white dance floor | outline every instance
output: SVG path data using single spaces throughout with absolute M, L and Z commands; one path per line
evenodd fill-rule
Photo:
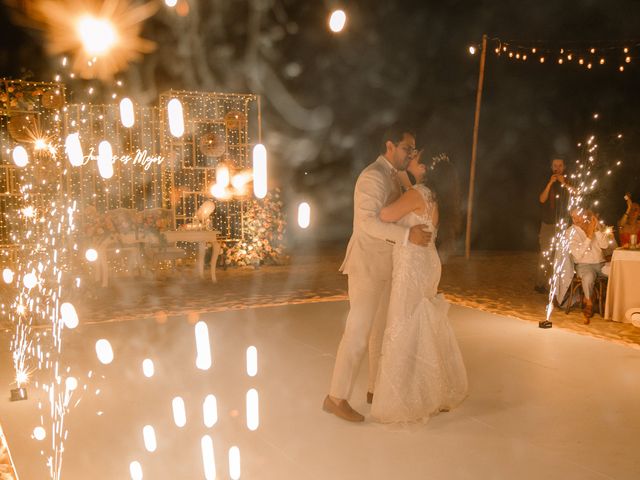
M 129 463 L 139 461 L 145 479 L 205 479 L 200 440 L 206 434 L 213 440 L 217 478 L 229 479 L 228 452 L 231 446 L 240 447 L 241 478 L 265 480 L 484 479 L 640 479 L 640 350 L 555 329 L 541 331 L 535 324 L 453 306 L 450 314 L 468 370 L 471 394 L 461 408 L 432 418 L 427 425 L 403 427 L 371 423 L 349 424 L 321 411 L 348 303 L 329 302 L 203 314 L 200 318 L 209 326 L 213 364 L 208 372 L 195 368 L 194 318 L 170 318 L 162 325 L 153 320 L 86 325 L 65 333 L 64 360 L 86 391 L 81 392 L 81 402 L 64 418 L 70 432 L 65 447 L 62 480 L 129 480 Z M 0 361 L 0 386 L 6 390 L 0 403 L 0 418 L 21 480 L 41 480 L 49 478 L 41 450 L 50 448 L 50 436 L 40 442 L 31 437 L 42 416 L 48 429 L 49 408 L 39 390 L 30 385 L 28 401 L 9 402 L 8 396 L 13 374 L 8 333 L 2 333 Z M 260 397 L 260 425 L 255 432 L 245 426 L 245 393 L 255 387 Z M 208 394 L 217 396 L 218 420 L 211 428 L 203 424 L 202 403 Z M 100 337 L 110 340 L 115 354 L 113 363 L 104 366 L 97 361 L 94 347 Z M 245 350 L 252 344 L 258 348 L 259 372 L 251 378 L 245 372 Z M 367 415 L 365 399 L 365 362 L 351 405 Z M 182 396 L 186 407 L 186 426 L 177 428 L 172 415 L 172 398 Z M 154 426 L 158 448 L 152 453 L 145 450 L 142 431 L 145 425 Z M 146 357 L 155 363 L 154 377 L 144 377 L 141 364 Z

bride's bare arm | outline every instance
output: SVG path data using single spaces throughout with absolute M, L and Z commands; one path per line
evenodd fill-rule
M 410 189 L 395 201 L 380 210 L 380 220 L 389 223 L 398 221 L 407 214 L 412 211 L 418 209 L 423 201 L 420 193 L 413 189 Z

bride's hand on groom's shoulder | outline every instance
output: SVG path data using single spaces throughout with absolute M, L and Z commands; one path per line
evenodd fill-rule
M 431 241 L 432 236 L 432 232 L 428 230 L 426 225 L 422 224 L 420 225 L 416 225 L 410 228 L 409 237 L 409 241 L 414 244 L 421 246 L 427 246 Z

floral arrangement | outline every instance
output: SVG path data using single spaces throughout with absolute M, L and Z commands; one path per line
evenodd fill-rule
M 46 108 L 60 108 L 64 102 L 64 96 L 59 85 L 55 84 L 47 84 L 40 82 L 28 82 L 17 80 L 9 81 L 5 80 L 0 82 L 0 104 L 4 110 L 24 110 L 28 111 L 35 110 L 37 106 L 42 106 Z
M 168 209 L 157 208 L 140 211 L 136 215 L 136 232 L 139 237 L 141 236 L 147 240 L 155 241 L 161 244 L 166 244 L 166 239 L 162 232 L 173 228 L 173 212 Z
M 283 206 L 278 188 L 261 200 L 254 199 L 250 201 L 243 218 L 243 224 L 245 239 L 233 243 L 229 242 L 224 244 L 222 249 L 226 265 L 246 266 L 251 265 L 255 267 L 264 264 L 282 264 L 288 261 L 284 240 L 286 225 L 286 220 L 282 212 Z
M 95 206 L 90 205 L 84 209 L 80 232 L 83 238 L 90 239 L 96 246 L 108 240 L 125 243 L 129 237 L 138 240 L 144 240 L 162 244 L 166 242 L 162 232 L 172 228 L 173 218 L 171 210 L 157 208 L 140 211 L 122 208 L 111 210 L 99 215 Z

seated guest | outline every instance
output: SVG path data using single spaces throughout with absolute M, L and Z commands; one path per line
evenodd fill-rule
M 631 196 L 628 192 L 624 198 L 625 198 L 627 205 L 626 211 L 621 218 L 618 224 L 620 228 L 619 235 L 620 245 L 625 247 L 629 246 L 631 234 L 635 234 L 636 238 L 640 237 L 640 205 L 637 203 L 632 203 Z
M 575 208 L 570 211 L 573 224 L 568 231 L 569 239 L 569 251 L 575 266 L 576 273 L 581 278 L 584 295 L 584 304 L 583 313 L 585 317 L 585 324 L 588 324 L 593 313 L 592 292 L 597 275 L 604 276 L 602 269 L 605 263 L 605 259 L 603 255 L 603 249 L 607 249 L 612 241 L 611 234 L 603 231 L 596 215 L 589 210 Z

